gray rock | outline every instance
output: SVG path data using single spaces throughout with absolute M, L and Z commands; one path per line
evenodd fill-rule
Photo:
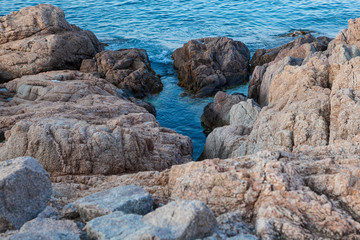
M 94 240 L 118 240 L 125 239 L 129 240 L 142 239 L 174 239 L 170 233 L 168 229 L 164 229 L 150 225 L 146 224 L 142 221 L 143 216 L 135 214 L 125 214 L 122 212 L 114 212 L 114 213 L 104 216 L 96 218 L 87 223 L 86 228 L 87 234 L 89 239 Z
M 199 201 L 179 201 L 172 202 L 144 216 L 133 214 L 126 214 L 122 212 L 115 212 L 108 215 L 96 218 L 87 223 L 86 229 L 89 239 L 99 240 L 112 239 L 110 240 L 130 239 L 178 239 L 180 240 L 201 238 L 211 236 L 216 228 L 216 220 L 211 210 L 203 203 Z
M 51 196 L 52 188 L 48 173 L 40 166 L 36 160 L 30 157 L 22 157 L 6 161 L 0 162 L 0 233 L 10 229 L 18 229 L 26 222 L 34 218 L 45 208 L 47 203 Z
M 106 215 L 113 212 L 117 211 L 121 211 L 125 213 L 132 213 L 137 214 L 144 215 L 153 210 L 153 199 L 150 194 L 140 187 L 132 185 L 123 186 L 96 193 L 83 198 L 76 201 L 73 204 L 79 213 L 82 220 L 88 221 L 100 216 Z
M 30 221 L 23 225 L 23 226 L 18 233 L 9 237 L 8 240 L 80 240 L 80 231 L 75 222 L 68 220 L 58 220 L 47 218 L 37 218 L 31 221 Z
M 188 201 L 178 201 L 172 202 L 164 206 L 159 208 L 152 212 L 144 216 L 143 221 L 145 223 L 162 228 L 169 229 L 174 239 L 193 239 L 206 237 L 212 235 L 216 227 L 216 220 L 213 213 L 203 202 L 199 201 Z
M 252 128 L 261 110 L 260 106 L 253 100 L 249 98 L 246 102 L 244 101 L 234 105 L 231 107 L 229 115 L 230 115 L 230 125 L 242 125 L 248 128 Z
M 233 237 L 241 235 L 250 234 L 250 235 L 255 233 L 254 232 L 245 222 L 244 223 L 241 216 L 241 212 L 237 211 L 239 212 L 232 212 L 226 213 L 218 217 L 217 216 L 218 229 L 222 232 L 228 237 Z
M 45 218 L 60 219 L 61 215 L 60 217 L 60 213 L 56 208 L 49 206 L 48 206 L 36 217 L 39 218 Z

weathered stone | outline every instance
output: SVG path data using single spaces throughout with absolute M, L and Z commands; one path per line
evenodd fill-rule
M 92 57 L 98 52 L 103 51 L 103 46 L 92 32 L 88 31 L 84 31 L 74 25 L 69 24 L 66 20 L 64 12 L 60 8 L 47 4 L 41 4 L 36 6 L 24 8 L 18 12 L 14 12 L 9 15 L 0 18 L 0 82 L 8 81 L 12 79 L 26 75 L 35 74 L 41 72 L 60 69 L 79 69 L 83 59 Z
M 203 203 L 199 201 L 180 201 L 176 202 L 172 202 L 144 216 L 133 214 L 125 214 L 121 212 L 116 212 L 102 217 L 96 218 L 89 222 L 86 226 L 87 233 L 90 239 L 102 240 L 109 239 L 180 239 L 196 239 L 209 236 L 214 232 L 216 225 L 216 220 L 211 210 Z
M 233 237 L 237 236 L 238 237 L 243 236 L 246 240 L 246 237 L 252 237 L 246 235 L 253 235 L 254 233 L 253 229 L 250 228 L 242 219 L 242 215 L 240 211 L 236 211 L 238 212 L 231 212 L 223 214 L 216 219 L 218 224 L 218 229 L 222 232 L 228 237 Z M 257 239 L 254 235 L 252 238 Z
M 80 240 L 80 231 L 75 222 L 68 220 L 56 220 L 48 218 L 37 218 L 31 221 L 30 221 L 23 225 L 23 226 L 18 233 L 14 235 L 9 237 L 8 240 L 35 240 L 33 239 L 40 240 Z
M 162 89 L 162 84 L 159 78 L 152 69 L 146 51 L 142 49 L 137 49 L 123 49 L 116 51 L 104 51 L 97 53 L 93 59 L 87 59 L 83 61 L 80 70 L 84 72 L 95 72 L 101 75 L 100 76 L 116 86 L 128 92 L 136 97 L 142 98 L 150 94 L 159 93 Z
M 245 103 L 245 101 L 239 103 L 232 106 L 230 110 L 230 125 L 241 125 L 248 128 L 252 128 L 252 127 L 254 123 L 257 119 L 261 109 L 258 104 L 251 99 L 248 99 Z
M 303 60 L 304 59 L 299 59 L 291 57 L 285 57 L 285 58 L 276 62 L 275 61 L 265 65 L 256 67 L 249 83 L 248 94 L 249 98 L 253 98 L 260 106 L 264 106 L 268 105 L 269 101 L 269 93 L 270 87 L 274 78 L 282 72 L 286 66 L 290 65 L 293 66 L 301 65 Z
M 10 229 L 18 229 L 26 222 L 36 217 L 46 206 L 47 202 L 50 198 L 52 191 L 48 173 L 39 165 L 35 159 L 28 157 L 23 157 L 14 159 L 6 161 L 0 162 L 0 233 Z
M 88 221 L 100 216 L 106 215 L 115 211 L 121 211 L 130 214 L 130 213 L 144 215 L 151 211 L 153 208 L 153 199 L 150 194 L 143 189 L 139 187 L 132 185 L 115 188 L 97 193 L 91 195 L 78 200 L 73 203 L 73 205 L 79 213 L 82 220 Z
M 194 239 L 206 237 L 212 235 L 216 226 L 216 220 L 214 216 L 212 211 L 202 202 L 198 201 L 176 201 L 168 204 L 162 207 L 158 208 L 153 212 L 149 213 L 143 217 L 143 221 L 144 223 L 169 230 L 174 239 Z
M 250 129 L 241 125 L 230 125 L 222 127 L 215 128 L 207 137 L 203 152 L 202 153 L 198 160 L 217 158 L 225 159 L 230 157 L 235 154 L 244 155 L 246 148 L 246 140 L 251 131 L 251 127 Z
M 201 117 L 201 121 L 204 126 L 211 129 L 211 130 L 215 128 L 224 126 L 230 124 L 230 110 L 232 106 L 242 101 L 246 101 L 247 98 L 241 94 L 233 94 L 231 95 L 221 91 L 219 91 L 214 98 L 214 102 L 209 103 L 204 109 L 204 111 Z
M 174 68 L 178 71 L 178 75 L 180 80 L 179 85 L 187 89 L 198 97 L 209 96 L 219 91 L 228 86 L 244 83 L 248 81 L 249 72 L 248 72 L 250 53 L 247 47 L 241 41 L 233 41 L 232 39 L 225 37 L 216 37 L 214 38 L 205 38 L 196 40 L 192 40 L 187 43 L 181 48 L 175 50 L 172 56 L 174 60 Z
M 174 164 L 192 161 L 192 143 L 190 138 L 178 134 L 172 130 L 160 127 L 154 116 L 142 107 L 127 100 L 116 87 L 105 80 L 97 78 L 92 75 L 75 71 L 54 71 L 31 76 L 25 76 L 6 83 L 7 90 L 16 94 L 12 101 L 4 105 L 0 114 L 0 128 L 5 134 L 5 143 L 0 146 L 0 161 L 26 155 L 35 157 L 51 175 L 70 174 L 107 174 L 162 169 L 167 168 Z
M 256 66 L 261 66 L 265 64 L 274 61 L 277 57 L 279 61 L 281 59 L 287 56 L 291 56 L 295 58 L 304 58 L 311 53 L 315 51 L 325 51 L 331 39 L 326 37 L 322 37 L 314 38 L 311 34 L 307 34 L 302 37 L 298 38 L 293 41 L 276 48 L 270 49 L 259 49 L 256 51 L 251 59 L 251 73 L 255 70 Z

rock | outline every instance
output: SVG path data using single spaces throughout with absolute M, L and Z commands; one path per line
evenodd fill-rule
M 73 205 L 77 210 L 79 212 L 80 216 L 83 221 L 89 221 L 97 217 L 105 215 L 117 211 L 121 211 L 128 214 L 132 213 L 135 214 L 145 215 L 153 209 L 153 199 L 150 194 L 140 187 L 129 185 L 115 188 L 101 192 L 85 197 L 74 202 Z
M 257 119 L 261 109 L 257 103 L 253 100 L 252 99 L 248 99 L 245 103 L 245 101 L 239 103 L 232 106 L 230 110 L 230 125 L 241 125 L 248 128 L 252 128 L 252 127 L 254 123 Z
M 243 237 L 243 239 L 250 238 L 257 239 L 254 235 L 253 236 L 254 232 L 242 219 L 240 210 L 236 212 L 231 212 L 223 214 L 216 219 L 218 224 L 218 229 L 222 232 L 228 237 L 237 237 L 241 239 L 240 237 Z
M 246 150 L 246 143 L 247 137 L 251 131 L 251 127 L 250 129 L 242 125 L 230 125 L 222 127 L 215 128 L 207 137 L 203 152 L 202 153 L 198 160 L 217 158 L 225 159 L 230 157 L 235 154 L 240 156 L 245 154 Z
M 261 106 L 267 106 L 269 102 L 269 92 L 271 84 L 273 80 L 277 75 L 283 71 L 285 67 L 289 65 L 292 66 L 297 66 L 302 64 L 303 60 L 301 59 L 290 57 L 286 57 L 278 62 L 272 62 L 259 67 L 259 66 L 256 67 L 249 83 L 248 94 L 249 98 L 253 98 Z
M 230 124 L 230 110 L 232 106 L 242 101 L 246 101 L 247 98 L 241 94 L 233 94 L 231 95 L 221 91 L 219 91 L 214 98 L 214 102 L 209 103 L 204 109 L 201 119 L 202 125 L 212 130 L 217 127 L 221 127 Z
M 41 4 L 36 6 L 23 8 L 18 12 L 14 12 L 9 15 L 0 18 L 0 82 L 4 82 L 26 75 L 35 74 L 41 72 L 60 69 L 79 69 L 82 61 L 84 59 L 93 57 L 96 53 L 103 50 L 103 46 L 92 32 L 82 30 L 76 26 L 70 24 L 66 21 L 64 12 L 60 8 L 47 4 Z
M 51 218 L 57 220 L 61 219 L 60 218 L 60 213 L 56 208 L 49 206 L 48 206 L 36 217 L 39 218 Z
M 143 217 L 143 221 L 144 223 L 153 225 L 154 226 L 167 229 L 171 232 L 172 239 L 195 239 L 210 236 L 213 232 L 216 226 L 216 220 L 212 212 L 203 202 L 199 201 L 175 201 L 177 202 L 172 202 L 162 207 L 158 208 L 153 212 L 149 213 Z
M 145 224 L 142 220 L 143 216 L 134 214 L 125 214 L 121 212 L 114 212 L 114 213 L 100 217 L 94 219 L 87 223 L 86 227 L 87 235 L 90 240 L 123 239 L 130 239 L 128 240 L 137 239 L 173 239 L 168 229 L 163 229 L 150 225 Z
M 49 218 L 37 218 L 33 220 L 24 224 L 18 233 L 14 235 L 9 237 L 8 240 L 35 240 L 33 239 L 42 240 L 80 240 L 80 231 L 75 222 L 68 220 L 56 220 Z
M 45 208 L 47 203 L 50 198 L 52 191 L 48 173 L 39 165 L 35 159 L 28 157 L 23 157 L 14 159 L 6 161 L 0 162 L 0 233 L 10 229 L 18 229 L 26 222 L 34 218 Z
M 315 51 L 323 51 L 327 50 L 328 45 L 331 39 L 326 37 L 322 37 L 314 38 L 311 34 L 307 34 L 302 37 L 298 38 L 291 42 L 283 45 L 279 47 L 271 49 L 258 49 L 254 54 L 250 61 L 251 67 L 251 73 L 255 70 L 256 66 L 261 66 L 267 63 L 274 61 L 275 59 L 280 60 L 287 56 L 291 56 L 295 58 L 305 58 L 311 53 Z
M 314 33 L 313 31 L 305 30 L 295 30 L 297 31 L 292 31 L 286 34 L 284 34 L 278 35 L 281 37 L 294 37 L 303 36 L 309 34 Z
M 167 239 L 196 239 L 208 236 L 212 234 L 216 226 L 216 220 L 212 212 L 206 205 L 199 201 L 179 201 L 170 203 L 144 216 L 133 214 L 125 214 L 121 212 L 116 212 L 102 217 L 96 218 L 89 222 L 86 226 L 87 233 L 90 239 L 102 240 L 105 239 Z
M 328 63 L 326 59 L 320 59 L 316 57 L 303 66 L 286 66 L 283 71 L 274 78 L 270 86 L 269 94 L 269 106 L 261 111 L 247 140 L 247 148 L 244 154 L 251 154 L 263 150 L 280 150 L 290 152 L 302 145 L 323 146 L 328 144 L 329 136 L 329 132 L 330 102 L 329 104 L 330 90 L 328 87 Z
M 187 43 L 181 48 L 175 50 L 172 56 L 174 60 L 174 68 L 178 71 L 179 85 L 185 88 L 198 97 L 209 96 L 219 91 L 228 86 L 244 83 L 248 81 L 249 72 L 248 72 L 250 53 L 247 47 L 241 41 L 233 41 L 232 39 L 225 37 L 216 37 L 214 38 L 205 38 L 196 40 L 192 40 Z
M 97 78 L 92 75 L 74 71 L 54 71 L 16 79 L 6 84 L 8 91 L 17 93 L 12 101 L 3 107 L 0 113 L 0 130 L 5 132 L 5 142 L 0 148 L 0 161 L 26 155 L 35 157 L 44 168 L 52 175 L 77 174 L 113 174 L 169 168 L 173 164 L 178 164 L 192 160 L 192 143 L 190 138 L 181 135 L 170 129 L 162 128 L 153 115 L 142 107 L 129 101 L 115 86 L 102 79 Z
M 82 62 L 80 71 L 100 74 L 100 76 L 116 86 L 128 92 L 136 97 L 142 98 L 150 94 L 159 93 L 162 89 L 163 86 L 159 77 L 155 73 L 150 64 L 146 50 L 133 48 L 135 49 L 123 49 L 116 51 L 104 51 L 97 53 L 93 59 L 87 59 Z

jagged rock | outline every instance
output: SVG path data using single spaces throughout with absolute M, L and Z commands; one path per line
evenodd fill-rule
M 242 219 L 240 210 L 236 212 L 231 212 L 223 214 L 216 219 L 218 224 L 218 229 L 225 234 L 229 238 L 233 237 L 243 239 L 257 239 L 254 235 L 253 236 L 254 232 Z
M 92 75 L 74 71 L 55 71 L 16 79 L 6 84 L 8 90 L 16 93 L 12 101 L 3 107 L 0 113 L 0 129 L 5 132 L 5 142 L 0 147 L 0 161 L 26 155 L 35 157 L 51 175 L 76 174 L 110 174 L 148 170 L 158 170 L 167 168 L 174 164 L 184 163 L 192 160 L 192 143 L 190 138 L 181 135 L 172 130 L 160 127 L 154 116 L 144 109 L 125 98 L 117 88 L 105 80 L 97 78 Z
M 283 71 L 285 67 L 289 65 L 294 66 L 301 65 L 304 59 L 300 59 L 291 57 L 286 57 L 276 62 L 275 61 L 265 65 L 256 67 L 249 83 L 248 94 L 249 98 L 253 99 L 261 106 L 267 106 L 269 102 L 269 92 L 271 84 L 275 77 Z
M 128 214 L 132 213 L 137 214 L 144 215 L 153 210 L 153 199 L 150 194 L 140 187 L 129 185 L 115 188 L 97 193 L 78 200 L 72 204 L 78 211 L 80 216 L 83 221 L 89 221 L 97 217 L 105 215 L 117 211 L 121 211 Z
M 6 161 L 0 162 L 0 233 L 10 229 L 18 229 L 26 222 L 34 218 L 45 208 L 47 203 L 50 198 L 52 191 L 48 173 L 39 165 L 35 159 L 28 157 L 23 157 L 14 159 Z
M 208 96 L 213 94 L 227 86 L 244 83 L 248 81 L 249 74 L 248 72 L 250 53 L 247 47 L 241 41 L 233 41 L 232 39 L 225 37 L 217 37 L 213 38 L 205 38 L 196 40 L 192 40 L 187 43 L 181 48 L 175 50 L 172 56 L 174 60 L 174 68 L 178 71 L 179 81 L 179 85 L 187 89 L 198 97 Z
M 293 41 L 276 48 L 270 49 L 259 49 L 256 51 L 251 59 L 251 73 L 255 70 L 256 66 L 261 66 L 267 63 L 274 61 L 275 59 L 280 60 L 287 56 L 291 56 L 295 58 L 305 58 L 311 53 L 315 51 L 323 51 L 327 50 L 328 45 L 331 39 L 326 37 L 321 37 L 315 38 L 310 34 L 305 35 L 305 36 L 298 38 Z
M 90 239 L 102 240 L 109 239 L 182 239 L 197 239 L 211 235 L 215 229 L 216 225 L 216 220 L 211 210 L 203 203 L 199 201 L 176 201 L 159 208 L 155 211 L 143 216 L 132 214 L 125 214 L 120 212 L 116 212 L 102 217 L 96 218 L 89 222 L 86 226 L 87 233 Z
M 8 240 L 35 240 L 33 239 L 40 240 L 80 240 L 80 231 L 78 227 L 75 222 L 68 220 L 56 220 L 49 218 L 37 218 L 31 221 L 30 221 L 23 225 L 23 226 L 18 233 L 9 237 Z
M 0 18 L 0 82 L 5 82 L 18 77 L 25 75 L 35 74 L 41 72 L 60 69 L 79 69 L 82 61 L 84 59 L 93 57 L 96 53 L 103 50 L 103 46 L 92 32 L 82 30 L 76 26 L 70 24 L 66 21 L 64 12 L 60 8 L 47 4 L 41 4 L 36 6 L 24 8 L 19 11 Z
M 232 106 L 229 113 L 230 113 L 230 125 L 241 125 L 251 129 L 254 123 L 257 119 L 261 109 L 258 104 L 251 99 L 248 99 L 245 103 L 245 101 L 239 103 Z
M 100 74 L 100 76 L 116 86 L 128 92 L 136 97 L 142 98 L 150 94 L 159 93 L 162 89 L 163 86 L 159 78 L 152 69 L 146 51 L 142 49 L 123 49 L 116 51 L 104 51 L 97 53 L 93 59 L 87 59 L 83 61 L 80 70 L 84 72 L 94 72 Z
M 232 106 L 242 101 L 246 101 L 247 98 L 241 94 L 230 94 L 220 91 L 214 96 L 214 102 L 209 103 L 204 109 L 203 113 L 201 117 L 201 121 L 204 126 L 212 129 L 230 124 L 230 110 Z

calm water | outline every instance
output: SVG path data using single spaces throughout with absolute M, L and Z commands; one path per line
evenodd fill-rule
M 0 15 L 5 15 L 26 6 L 35 5 L 39 3 L 48 3 L 58 6 L 65 11 L 68 21 L 85 29 L 93 31 L 101 41 L 109 44 L 108 49 L 114 50 L 122 48 L 143 48 L 147 50 L 154 70 L 161 75 L 164 86 L 162 93 L 149 99 L 156 107 L 158 114 L 157 119 L 163 126 L 171 128 L 192 138 L 194 145 L 194 158 L 198 157 L 202 151 L 205 141 L 205 137 L 200 122 L 203 107 L 212 99 L 195 99 L 179 97 L 182 90 L 177 84 L 177 76 L 172 67 L 171 53 L 176 48 L 191 39 L 213 36 L 227 36 L 245 42 L 252 53 L 259 48 L 270 48 L 280 45 L 292 39 L 278 37 L 278 35 L 301 29 L 314 31 L 316 35 L 326 35 L 333 38 L 336 33 L 347 26 L 347 20 L 351 18 L 360 17 L 360 0 L 234 0 L 230 1 L 222 0 L 98 0 L 80 0 L 76 1 L 64 0 L 0 0 Z M 234 88 L 228 91 L 247 93 L 247 85 Z

